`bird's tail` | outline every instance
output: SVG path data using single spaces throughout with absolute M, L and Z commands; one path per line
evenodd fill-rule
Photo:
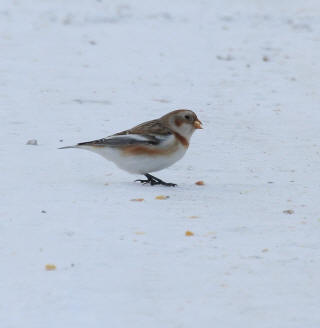
M 65 149 L 74 148 L 78 148 L 78 145 L 73 145 L 75 146 L 66 146 L 58 148 L 59 149 Z

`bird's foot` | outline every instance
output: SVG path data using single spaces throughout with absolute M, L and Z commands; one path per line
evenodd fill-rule
M 166 186 L 173 187 L 177 186 L 177 184 L 164 182 L 164 181 L 149 174 L 145 174 L 145 176 L 148 178 L 145 180 L 141 179 L 135 180 L 135 182 L 139 182 L 145 184 L 149 183 L 149 184 L 153 186 L 154 185 L 162 185 Z

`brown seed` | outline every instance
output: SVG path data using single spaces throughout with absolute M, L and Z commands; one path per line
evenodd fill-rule
M 205 184 L 204 181 L 201 180 L 194 183 L 197 185 L 202 186 Z
M 187 230 L 185 233 L 185 236 L 194 236 L 194 233 L 191 231 Z
M 289 214 L 290 215 L 294 213 L 294 210 L 288 209 L 290 210 L 284 210 L 283 213 L 285 214 Z
M 49 271 L 53 271 L 56 270 L 56 266 L 53 264 L 46 264 L 45 266 L 45 270 Z
M 165 195 L 159 195 L 155 197 L 155 199 L 160 200 L 162 200 L 170 198 L 169 196 Z
M 142 198 L 136 198 L 134 199 L 129 200 L 135 202 L 141 202 L 145 200 Z

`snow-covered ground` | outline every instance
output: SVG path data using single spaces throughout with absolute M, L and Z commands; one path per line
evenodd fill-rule
M 14 0 L 0 3 L 0 285 L 0 328 L 72 327 L 162 327 L 245 327 L 316 328 L 320 326 L 320 239 L 319 127 L 320 123 L 320 4 L 318 0 L 229 0 L 173 1 Z M 180 184 L 177 188 L 151 187 L 132 182 L 140 176 L 129 175 L 97 155 L 79 150 L 56 150 L 61 146 L 103 137 L 179 108 L 193 108 L 206 127 L 194 134 L 187 156 L 172 167 L 157 174 L 160 178 Z M 26 145 L 29 139 L 38 139 L 38 146 Z M 46 271 L 46 264 L 55 264 L 56 270 Z M 205 186 L 194 185 L 197 180 L 204 180 Z M 160 194 L 171 197 L 163 200 L 156 199 Z M 192 231 L 194 236 L 185 236 L 186 230 Z M 142 202 L 130 201 L 142 197 Z

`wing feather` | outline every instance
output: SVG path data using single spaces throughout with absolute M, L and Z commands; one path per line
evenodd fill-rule
M 159 145 L 168 138 L 163 136 L 147 135 L 139 135 L 129 134 L 127 135 L 113 135 L 106 138 L 99 139 L 88 142 L 79 143 L 78 146 L 95 146 L 100 147 L 98 146 L 119 147 L 123 147 L 131 145 Z
M 123 147 L 131 145 L 158 145 L 168 139 L 168 137 L 172 135 L 172 131 L 161 123 L 159 120 L 153 120 L 141 124 L 134 127 L 128 130 L 123 131 L 115 134 L 108 137 L 87 142 L 79 143 L 78 146 L 98 146 L 119 147 Z

